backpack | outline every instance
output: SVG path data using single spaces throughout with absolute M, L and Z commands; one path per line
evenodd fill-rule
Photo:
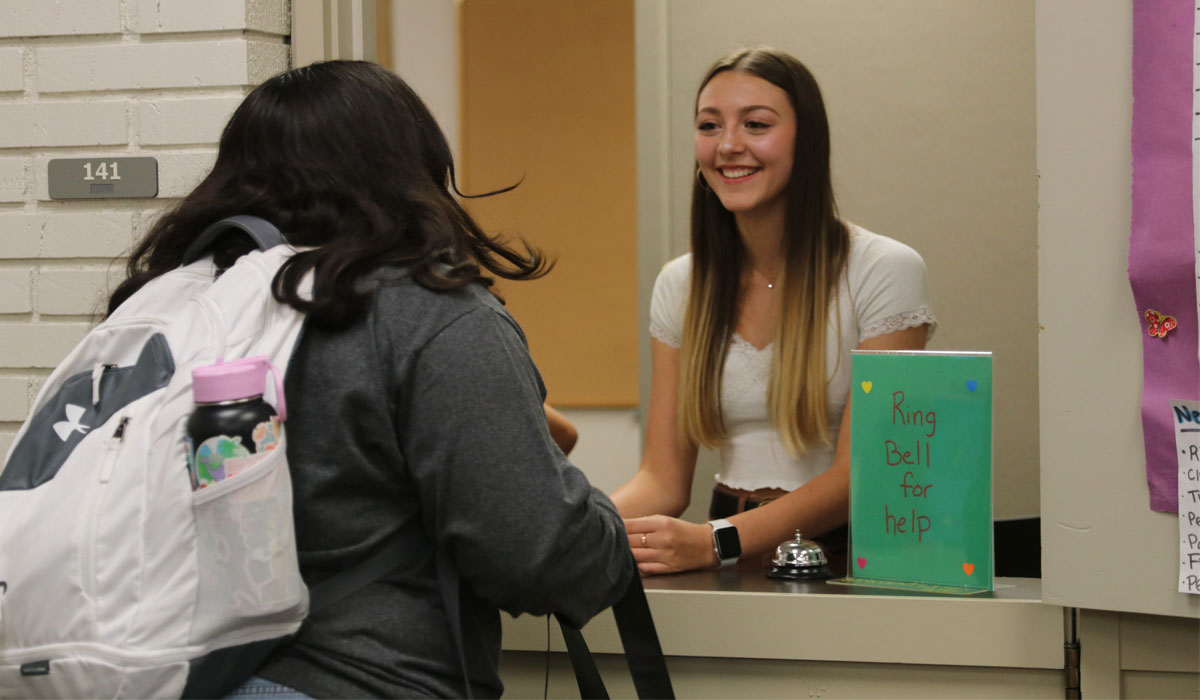
M 309 595 L 298 570 L 285 435 L 275 450 L 244 473 L 194 491 L 189 472 L 184 426 L 193 408 L 191 369 L 224 360 L 264 354 L 284 373 L 300 336 L 304 315 L 272 298 L 271 283 L 279 267 L 294 253 L 271 224 L 252 217 L 231 217 L 208 228 L 188 251 L 184 266 L 151 280 L 87 335 L 47 379 L 10 449 L 0 479 L 0 697 L 169 697 L 221 695 L 249 675 L 275 644 L 295 633 L 309 611 Z M 245 231 L 265 250 L 250 252 L 219 276 L 211 257 L 199 258 L 207 245 L 231 228 Z
M 199 490 L 193 490 L 184 425 L 194 408 L 191 369 L 218 361 L 265 354 L 283 376 L 303 330 L 304 315 L 272 298 L 271 283 L 280 267 L 294 253 L 274 225 L 252 216 L 234 216 L 206 228 L 184 254 L 184 265 L 147 283 L 85 337 L 48 377 L 8 452 L 0 479 L 0 698 L 223 697 L 249 677 L 277 646 L 293 636 L 307 617 L 431 550 L 432 544 L 411 527 L 400 531 L 369 557 L 307 589 L 297 563 L 285 424 L 277 447 L 247 471 Z M 661 650 L 638 577 L 614 609 L 639 697 L 674 697 Z M 447 551 L 433 551 L 438 583 L 468 698 L 472 693 L 463 648 L 458 574 Z M 608 697 L 579 630 L 561 623 L 583 698 Z M 248 234 L 259 247 L 220 274 L 205 249 L 232 228 Z M 301 296 L 311 288 L 310 277 L 301 285 Z

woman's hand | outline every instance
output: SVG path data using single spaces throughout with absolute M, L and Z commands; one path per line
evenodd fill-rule
M 690 570 L 715 567 L 719 564 L 713 545 L 712 527 L 706 523 L 698 524 L 663 515 L 653 515 L 624 520 L 630 543 L 640 574 L 647 575 L 677 573 Z

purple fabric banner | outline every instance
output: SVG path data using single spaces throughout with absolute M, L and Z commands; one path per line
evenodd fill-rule
M 1193 47 L 1197 12 L 1193 0 L 1134 0 L 1133 11 L 1132 206 L 1128 272 L 1142 331 L 1144 380 L 1141 406 L 1150 506 L 1155 511 L 1177 512 L 1177 486 L 1178 466 L 1169 400 L 1200 398 L 1200 362 L 1197 355 L 1198 338 L 1195 275 L 1192 162 L 1193 80 Z M 1176 318 L 1178 326 L 1163 337 L 1149 335 L 1148 309 Z

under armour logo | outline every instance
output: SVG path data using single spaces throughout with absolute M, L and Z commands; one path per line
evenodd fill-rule
M 65 410 L 67 420 L 57 422 L 52 426 L 62 442 L 66 442 L 72 433 L 76 431 L 82 434 L 86 433 L 90 428 L 90 426 L 85 426 L 79 422 L 86 409 L 77 405 L 67 404 Z

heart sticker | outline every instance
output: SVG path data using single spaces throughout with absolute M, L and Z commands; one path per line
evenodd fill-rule
M 862 381 L 862 387 L 863 391 L 868 394 L 871 392 L 873 385 L 872 381 Z
M 972 563 L 964 563 L 962 566 L 963 570 L 968 576 L 972 575 L 975 569 L 975 565 Z
M 969 391 L 974 392 L 977 388 L 978 384 L 976 380 L 970 379 L 965 382 Z
M 867 561 L 865 557 L 857 557 L 857 563 L 860 569 L 865 568 Z

